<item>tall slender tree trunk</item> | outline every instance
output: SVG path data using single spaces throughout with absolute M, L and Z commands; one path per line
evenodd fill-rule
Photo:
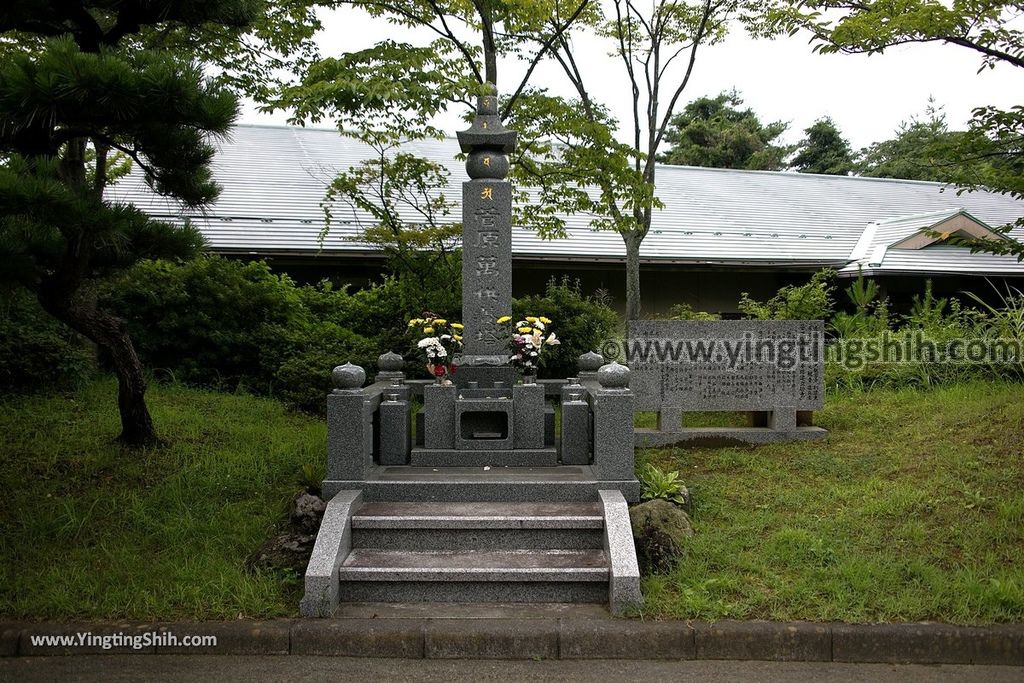
M 122 428 L 119 440 L 128 445 L 137 446 L 153 445 L 158 440 L 145 398 L 146 384 L 142 365 L 124 322 L 118 318 L 97 308 L 93 302 L 82 301 L 80 297 L 55 294 L 48 292 L 44 289 L 39 292 L 40 303 L 47 312 L 87 338 L 108 353 L 113 364 L 118 380 L 118 405 Z
M 626 320 L 636 320 L 640 318 L 641 308 L 640 263 L 640 247 L 644 236 L 636 231 L 631 231 L 622 234 L 626 249 Z

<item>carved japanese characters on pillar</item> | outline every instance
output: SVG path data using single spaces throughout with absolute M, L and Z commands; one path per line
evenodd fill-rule
M 466 168 L 471 180 L 463 184 L 463 322 L 466 326 L 462 366 L 487 366 L 504 364 L 507 359 L 505 331 L 496 324 L 496 318 L 511 312 L 511 185 L 505 178 L 509 168 L 508 154 L 514 150 L 516 134 L 504 128 L 499 118 L 497 96 L 490 95 L 479 97 L 476 116 L 470 128 L 458 134 L 461 150 L 467 154 Z

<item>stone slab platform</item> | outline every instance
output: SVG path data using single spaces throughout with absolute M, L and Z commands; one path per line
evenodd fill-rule
M 826 438 L 829 432 L 819 426 L 798 427 L 792 431 L 778 431 L 767 428 L 753 427 L 719 427 L 685 428 L 679 431 L 672 432 L 641 428 L 634 430 L 634 445 L 638 448 L 650 448 L 677 445 L 703 446 L 710 447 L 744 444 L 756 445 L 761 444 L 817 440 Z
M 555 448 L 532 449 L 500 449 L 473 451 L 469 450 L 414 448 L 410 458 L 412 467 L 481 467 L 485 466 L 498 467 L 554 467 L 558 465 L 558 455 Z
M 635 479 L 610 480 L 598 478 L 591 466 L 560 466 L 554 467 L 500 467 L 484 471 L 482 467 L 459 467 L 439 468 L 396 466 L 372 467 L 365 480 L 324 480 L 323 493 L 328 499 L 341 490 L 362 490 L 364 501 L 449 502 L 592 502 L 598 499 L 598 491 L 615 489 L 622 492 L 627 501 L 634 502 L 640 499 L 640 483 Z

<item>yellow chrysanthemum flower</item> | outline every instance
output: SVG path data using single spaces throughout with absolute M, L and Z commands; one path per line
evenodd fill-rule
M 422 329 L 425 334 L 431 334 L 435 331 L 433 327 L 426 327 Z
M 496 322 L 500 324 L 501 323 L 506 323 L 510 321 L 512 319 L 510 315 L 506 315 L 498 318 Z
M 454 336 L 453 334 L 453 339 L 456 341 L 462 341 L 463 337 L 461 335 L 455 334 Z
M 525 321 L 532 323 L 537 322 L 538 318 L 533 316 L 527 316 Z
M 445 319 L 433 319 L 433 324 L 437 325 L 441 325 L 446 323 L 448 321 Z
M 539 319 L 542 323 L 547 324 L 549 324 L 553 321 L 543 316 L 542 315 Z
M 528 326 L 523 326 L 525 327 L 519 327 L 518 330 L 521 333 L 528 333 L 532 332 L 532 328 Z
M 453 329 L 460 330 L 464 329 L 464 325 L 460 323 L 452 323 L 451 326 Z

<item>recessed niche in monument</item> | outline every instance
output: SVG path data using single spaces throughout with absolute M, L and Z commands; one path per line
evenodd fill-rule
M 513 401 L 498 399 L 463 399 L 456 402 L 456 448 L 462 450 L 485 449 L 513 449 L 512 429 L 513 419 Z

